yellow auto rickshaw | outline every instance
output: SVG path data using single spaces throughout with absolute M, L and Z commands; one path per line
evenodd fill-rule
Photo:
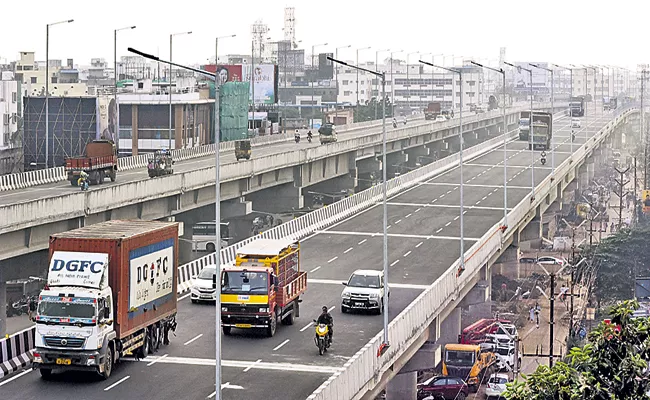
M 237 161 L 238 161 L 243 158 L 247 160 L 249 160 L 251 156 L 251 144 L 250 140 L 236 140 L 235 143 L 235 154 Z

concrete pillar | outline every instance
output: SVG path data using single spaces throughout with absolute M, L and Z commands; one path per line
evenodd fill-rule
M 221 202 L 221 219 L 227 219 L 235 217 L 247 215 L 251 213 L 253 209 L 252 202 L 246 201 L 242 196 L 242 198 L 224 201 Z
M 6 304 L 6 279 L 4 278 L 3 269 L 5 263 L 2 261 L 0 261 L 0 337 L 4 337 L 6 335 L 7 325 Z
M 403 168 L 399 167 L 403 165 L 406 166 L 409 159 L 408 154 L 403 151 L 396 152 L 387 154 L 386 159 L 388 165 L 386 166 L 387 170 L 387 175 L 389 179 L 396 175 L 394 174 L 399 171 L 402 172 Z M 409 171 L 405 170 L 404 173 Z
M 392 379 L 388 384 L 386 388 L 386 400 L 417 400 L 417 372 L 407 372 L 409 373 L 399 374 Z
M 289 212 L 300 209 L 304 207 L 304 198 L 302 194 L 302 187 L 295 187 L 293 183 L 288 183 L 251 193 L 245 196 L 247 201 L 253 201 L 253 210 L 269 213 L 278 213 Z
M 449 343 L 458 343 L 458 337 L 461 332 L 461 308 L 456 306 L 451 312 L 442 322 L 440 328 L 440 334 L 438 342 L 440 344 L 443 346 Z
M 588 182 L 591 182 L 593 179 L 595 175 L 595 166 L 593 158 L 589 158 L 588 160 L 587 158 L 587 172 Z
M 182 148 L 183 132 L 183 105 L 178 104 L 174 104 L 172 109 L 174 114 L 173 116 L 174 120 L 174 138 L 173 142 L 176 149 Z
M 540 217 L 536 217 L 531 221 L 522 229 L 520 229 L 520 247 L 522 251 L 529 251 L 532 249 L 539 248 L 541 245 L 542 229 L 543 225 Z
M 381 171 L 381 160 L 374 158 L 368 158 L 357 161 L 357 172 L 360 176 L 363 174 L 368 174 Z
M 432 160 L 428 159 L 431 157 L 430 152 L 430 148 L 424 145 L 420 145 L 422 146 L 417 146 L 413 148 L 404 151 L 408 154 L 408 160 L 407 165 L 410 167 L 417 167 L 428 164 Z
M 132 156 L 137 156 L 139 151 L 138 144 L 138 104 L 131 104 L 132 122 Z M 118 142 L 119 144 L 119 138 Z M 119 133 L 118 136 L 119 137 Z
M 579 167 L 578 176 L 577 182 L 578 180 L 577 190 L 581 192 L 586 189 L 589 185 L 589 180 L 588 167 L 586 163 Z

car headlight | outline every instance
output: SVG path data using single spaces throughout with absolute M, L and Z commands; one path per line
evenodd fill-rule
M 343 292 L 341 296 L 341 297 L 345 299 L 349 299 L 351 296 L 350 297 L 350 293 L 347 292 Z
M 223 312 L 228 312 L 228 308 L 226 307 L 222 307 L 221 310 Z
M 379 298 L 379 293 L 371 293 L 370 296 L 370 298 L 377 299 Z
M 270 310 L 266 307 L 261 307 L 260 309 L 259 307 L 259 312 L 261 313 L 265 313 L 269 311 Z

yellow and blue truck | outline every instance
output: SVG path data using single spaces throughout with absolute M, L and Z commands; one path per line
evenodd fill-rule
M 262 329 L 268 337 L 274 336 L 279 321 L 285 325 L 293 325 L 295 318 L 299 317 L 300 296 L 307 290 L 307 273 L 300 270 L 300 243 L 295 241 L 282 239 L 258 239 L 236 250 L 235 264 L 223 267 L 221 271 L 221 312 L 222 328 L 225 335 L 230 335 L 233 328 L 238 329 Z

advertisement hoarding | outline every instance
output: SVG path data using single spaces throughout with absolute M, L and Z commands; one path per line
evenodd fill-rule
M 333 64 L 331 60 L 327 59 L 327 57 L 334 57 L 333 53 L 320 53 L 318 57 L 319 61 L 319 66 L 318 79 L 333 79 Z
M 136 249 L 131 251 L 129 257 L 129 308 L 139 307 L 150 303 L 164 296 L 171 294 L 173 289 L 174 249 L 174 239 L 169 239 L 161 242 Z
M 242 81 L 243 74 L 242 73 L 242 65 L 219 65 L 210 64 L 202 66 L 205 71 L 213 73 L 217 72 L 220 78 L 220 83 L 231 82 L 237 82 Z
M 118 108 L 114 98 L 106 96 L 97 96 L 97 109 L 96 138 L 99 139 L 110 140 L 114 142 L 116 146 L 119 146 L 118 133 Z
M 254 81 L 254 85 L 251 83 L 251 94 L 254 91 L 255 104 L 274 104 L 277 100 L 276 96 L 277 86 L 277 73 L 276 66 L 272 64 L 263 64 L 259 65 L 255 65 Z M 251 82 L 251 67 L 250 65 L 242 65 L 243 74 L 245 78 L 245 80 Z
M 532 83 L 533 87 L 550 87 L 550 73 L 542 69 L 533 67 L 527 62 L 515 62 L 516 66 L 532 70 Z M 514 68 L 514 86 L 517 88 L 530 88 L 530 75 L 528 71 L 518 68 Z M 531 63 L 544 68 L 549 68 L 548 63 L 542 62 L 535 62 Z

